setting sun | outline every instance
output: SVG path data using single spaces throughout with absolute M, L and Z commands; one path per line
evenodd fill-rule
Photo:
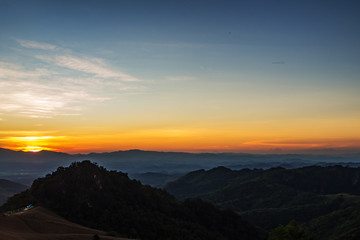
M 11 143 L 11 145 L 7 148 L 14 150 L 22 151 L 27 152 L 39 152 L 45 150 L 57 150 L 52 147 L 49 146 L 53 145 L 51 141 L 51 140 L 59 137 L 45 136 L 27 136 L 25 137 L 13 137 L 7 138 L 7 141 Z
M 27 146 L 18 150 L 21 150 L 25 152 L 39 152 L 43 150 L 48 150 L 48 148 L 44 148 L 39 146 Z
M 146 239 L 150 240 L 183 239 L 263 240 L 272 239 L 360 239 L 360 1 L 208 0 L 185 1 L 77 0 L 0 0 L 0 239 L 114 239 Z
M 190 7 L 177 0 L 167 4 L 151 4 L 151 10 L 138 9 L 138 4 L 131 6 L 115 0 L 104 5 L 99 1 L 92 1 L 87 10 L 60 0 L 61 7 L 48 0 L 45 7 L 37 1 L 21 1 L 2 0 L 9 3 L 0 6 L 1 33 L 0 62 L 0 148 L 35 152 L 45 149 L 68 153 L 103 152 L 134 149 L 164 151 L 207 152 L 296 153 L 358 153 L 360 148 L 360 118 L 359 43 L 359 17 L 355 7 L 335 1 L 340 6 L 320 6 L 315 0 L 310 6 L 292 3 L 290 13 L 264 0 L 264 15 L 257 4 L 234 1 L 230 4 L 221 4 L 222 1 L 193 1 Z M 63 21 L 62 13 L 69 17 L 68 21 Z M 249 14 L 242 14 L 247 9 Z

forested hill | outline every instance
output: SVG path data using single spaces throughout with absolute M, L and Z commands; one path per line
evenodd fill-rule
M 351 212 L 360 212 L 360 168 L 351 168 L 339 166 L 323 167 L 314 166 L 295 169 L 274 168 L 266 170 L 258 169 L 246 169 L 234 171 L 224 167 L 215 168 L 207 171 L 201 170 L 192 172 L 173 182 L 167 184 L 166 190 L 180 199 L 192 198 L 197 197 L 220 206 L 234 209 L 244 218 L 269 230 L 281 224 L 285 225 L 293 219 L 305 225 L 321 239 L 332 236 L 332 239 L 342 239 L 340 233 L 348 237 L 354 235 L 354 229 L 360 229 L 359 217 L 351 215 Z M 340 230 L 335 224 L 338 220 L 345 221 Z M 356 236 L 360 238 L 359 230 Z
M 180 198 L 187 198 L 196 195 L 204 194 L 216 190 L 232 186 L 246 182 L 265 181 L 269 184 L 277 184 L 291 188 L 295 190 L 320 194 L 329 194 L 344 193 L 360 195 L 360 168 L 353 168 L 338 166 L 320 167 L 320 165 L 294 169 L 274 168 L 266 170 L 260 169 L 253 169 L 255 170 L 245 169 L 236 171 L 223 167 L 218 167 L 208 171 L 200 170 L 192 172 L 175 181 L 168 184 L 166 188 L 171 193 Z
M 180 202 L 163 190 L 141 185 L 138 181 L 129 179 L 126 174 L 115 171 L 109 171 L 89 161 L 72 163 L 68 168 L 60 167 L 54 172 L 43 178 L 35 180 L 30 189 L 11 198 L 1 209 L 3 211 L 17 208 L 31 203 L 48 208 L 69 220 L 89 227 L 114 232 L 121 236 L 145 239 L 249 239 L 266 239 L 264 232 L 243 220 L 235 213 L 229 210 L 221 210 L 208 203 L 198 200 L 188 200 L 184 202 Z

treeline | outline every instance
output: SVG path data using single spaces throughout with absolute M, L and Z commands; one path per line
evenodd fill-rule
M 244 218 L 270 231 L 280 225 L 287 226 L 290 221 L 295 220 L 319 239 L 360 239 L 360 216 L 353 213 L 360 213 L 360 168 L 353 168 L 338 166 L 324 167 L 313 166 L 295 169 L 273 168 L 268 170 L 258 169 L 246 169 L 235 171 L 222 167 L 215 168 L 207 171 L 201 170 L 190 173 L 167 185 L 165 189 L 179 199 L 194 198 L 200 198 L 222 207 L 230 208 L 236 211 Z
M 130 180 L 126 174 L 115 171 L 109 171 L 89 161 L 72 163 L 68 168 L 60 167 L 55 172 L 35 181 L 30 189 L 13 197 L 2 207 L 2 211 L 23 206 L 29 203 L 46 207 L 69 220 L 90 227 L 107 231 L 120 236 L 145 239 L 255 239 L 266 239 L 265 233 L 244 220 L 231 210 L 222 210 L 201 200 L 188 200 L 184 202 L 179 201 L 163 190 L 145 186 L 135 180 Z

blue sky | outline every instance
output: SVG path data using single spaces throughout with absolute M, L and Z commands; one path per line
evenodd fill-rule
M 331 67 L 340 68 L 350 74 L 359 74 L 356 70 L 359 62 L 359 30 L 358 25 L 360 21 L 357 11 L 358 4 L 351 2 L 331 1 L 257 1 L 110 1 L 1 1 L 1 27 L 2 55 L 9 54 L 9 47 L 16 47 L 15 38 L 48 43 L 70 49 L 80 54 L 89 54 L 99 57 L 113 58 L 127 68 L 136 69 L 139 61 L 150 68 L 158 68 L 160 64 L 174 69 L 176 64 L 190 72 L 196 71 L 190 67 L 200 63 L 228 71 L 235 71 L 243 66 L 254 71 L 259 67 L 274 68 L 274 66 L 262 66 L 262 64 L 276 62 L 287 62 L 290 67 L 283 67 L 287 71 L 293 68 L 323 73 Z
M 64 137 L 87 137 L 85 130 L 78 132 L 68 126 L 86 126 L 87 131 L 113 131 L 102 138 L 106 142 L 113 141 L 129 129 L 140 129 L 144 131 L 119 142 L 130 141 L 136 149 L 136 139 L 146 137 L 156 142 L 158 135 L 170 134 L 166 141 L 172 138 L 174 146 L 183 144 L 187 136 L 201 139 L 203 132 L 210 132 L 207 137 L 229 136 L 234 131 L 234 136 L 224 139 L 222 144 L 216 142 L 200 144 L 195 149 L 217 149 L 242 150 L 244 143 L 273 141 L 292 142 L 294 137 L 326 147 L 328 141 L 358 143 L 360 100 L 359 94 L 360 88 L 360 26 L 359 3 L 354 1 L 132 1 L 32 1 L 2 0 L 0 6 L 0 117 L 3 146 L 10 146 L 8 138 L 15 137 L 50 134 Z M 266 121 L 262 127 L 263 135 L 249 133 L 259 129 L 255 123 Z M 157 146 L 140 144 L 140 148 L 168 148 L 164 144 Z M 280 132 L 280 126 L 289 126 L 286 132 Z M 280 135 L 274 135 L 271 129 L 277 129 Z M 277 147 L 264 145 L 264 150 Z M 118 148 L 133 147 L 119 144 Z M 95 119 L 85 123 L 83 119 Z M 181 141 L 177 142 L 179 132 Z M 188 146 L 180 150 L 189 150 Z

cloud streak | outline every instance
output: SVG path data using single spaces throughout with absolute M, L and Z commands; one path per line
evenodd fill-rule
M 132 82 L 135 81 L 139 81 L 138 79 L 130 75 L 117 71 L 111 69 L 105 64 L 103 60 L 95 58 L 91 59 L 84 59 L 68 55 L 50 57 L 46 56 L 39 55 L 35 57 L 49 63 L 52 63 L 58 66 L 67 68 L 73 70 L 79 71 L 85 73 L 91 74 L 98 78 L 116 78 L 122 81 Z
M 347 148 L 358 147 L 360 143 L 360 139 L 336 138 L 320 138 L 316 139 L 294 139 L 272 140 L 261 140 L 242 143 L 245 145 L 261 147 L 267 147 L 276 148 L 280 147 L 286 149 L 317 149 L 336 148 L 340 149 L 341 148 Z
M 117 96 L 118 94 L 138 91 L 138 86 L 130 82 L 140 82 L 137 78 L 109 66 L 103 59 L 86 56 L 74 56 L 70 54 L 71 50 L 60 48 L 54 45 L 26 40 L 17 40 L 18 43 L 32 53 L 30 59 L 21 59 L 22 65 L 9 62 L 0 62 L 0 105 L 0 113 L 11 114 L 35 118 L 50 118 L 61 115 L 79 115 L 84 108 L 88 107 L 94 103 L 99 103 L 110 99 Z M 56 50 L 52 51 L 42 52 L 39 56 L 39 50 Z M 33 56 L 41 61 L 34 62 Z
M 39 42 L 26 40 L 17 39 L 17 41 L 22 47 L 29 48 L 44 50 L 55 50 L 57 47 L 54 45 L 46 43 Z
M 40 76 L 44 78 L 53 78 L 52 72 L 48 71 L 25 71 L 19 66 L 8 64 L 4 64 L 8 66 L 13 66 L 3 75 L 0 67 L 0 89 L 7 89 L 4 91 L 0 92 L 0 112 L 7 113 L 16 113 L 20 115 L 36 118 L 51 118 L 57 115 L 77 115 L 79 111 L 83 108 L 79 105 L 83 102 L 105 101 L 109 98 L 94 95 L 79 87 L 72 86 L 71 84 L 60 84 L 56 81 L 44 83 L 38 80 Z
M 51 74 L 51 72 L 45 69 L 41 68 L 37 68 L 33 70 L 29 71 L 23 70 L 21 66 L 10 63 L 4 62 L 0 62 L 0 79 L 22 79 L 37 78 Z

